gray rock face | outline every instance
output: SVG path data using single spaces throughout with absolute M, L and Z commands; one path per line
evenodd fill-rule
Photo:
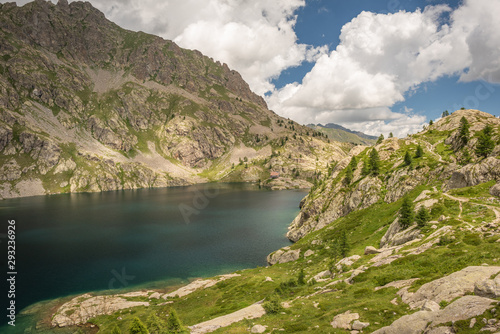
M 437 326 L 445 323 L 468 319 L 483 314 L 496 301 L 491 299 L 475 296 L 464 296 L 446 307 L 445 309 L 436 311 L 419 311 L 410 315 L 406 315 L 393 322 L 390 326 L 384 327 L 372 333 L 375 334 L 408 334 L 437 333 L 447 333 L 444 328 Z
M 376 203 L 380 198 L 380 190 L 382 183 L 378 177 L 366 177 L 360 181 L 352 191 L 344 193 L 342 184 L 337 184 L 333 190 L 331 196 L 322 196 L 319 198 L 307 198 L 305 203 L 302 206 L 302 210 L 290 225 L 287 237 L 293 241 L 297 241 L 310 232 L 322 228 L 337 218 L 344 216 L 355 210 L 364 209 Z M 327 205 L 327 209 L 323 210 L 323 205 Z
M 474 289 L 474 294 L 480 296 L 490 298 L 496 298 L 500 297 L 500 276 L 497 276 L 493 279 L 487 279 L 477 282 L 476 283 Z
M 20 167 L 16 161 L 17 160 L 11 159 L 0 168 L 0 180 L 5 181 L 12 181 L 16 180 L 20 178 L 22 174 Z
M 500 160 L 494 157 L 490 157 L 485 159 L 479 164 L 470 164 L 452 173 L 451 179 L 447 182 L 447 189 L 464 188 L 462 187 L 474 186 L 486 182 L 493 180 L 500 180 Z
M 404 230 L 399 223 L 399 219 L 398 218 L 392 223 L 387 231 L 380 241 L 380 247 L 387 247 L 401 245 L 412 240 L 422 237 L 421 236 L 420 230 L 415 226 L 410 227 Z
M 494 196 L 499 197 L 500 197 L 500 184 L 498 183 L 496 184 L 490 188 L 489 193 Z
M 398 292 L 404 303 L 408 304 L 413 309 L 420 308 L 428 301 L 433 301 L 436 303 L 443 301 L 449 302 L 456 298 L 475 291 L 476 283 L 481 282 L 500 272 L 500 267 L 480 266 L 471 266 L 449 275 L 431 282 L 425 284 L 414 293 L 407 292 L 407 288 L 404 288 Z

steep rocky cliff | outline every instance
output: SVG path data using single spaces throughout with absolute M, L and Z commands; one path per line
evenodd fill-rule
M 330 144 L 327 139 L 294 122 L 281 118 L 268 109 L 264 100 L 252 92 L 238 73 L 196 51 L 182 49 L 174 43 L 152 35 L 124 30 L 108 20 L 89 3 L 60 1 L 55 5 L 48 1 L 38 0 L 19 8 L 13 3 L 0 4 L 0 139 L 0 198 L 49 193 L 104 190 L 175 185 L 218 180 L 235 181 L 255 181 L 268 179 L 270 171 L 279 171 L 284 182 L 268 185 L 279 187 L 307 186 L 326 170 L 328 164 L 345 156 L 345 144 Z
M 395 202 L 418 186 L 436 181 L 443 181 L 443 190 L 473 186 L 493 180 L 500 180 L 500 160 L 496 157 L 500 155 L 499 134 L 500 120 L 492 115 L 476 110 L 459 110 L 428 127 L 420 133 L 402 139 L 390 138 L 373 147 L 380 155 L 380 172 L 362 174 L 363 165 L 370 165 L 369 156 L 372 148 L 359 146 L 352 149 L 349 156 L 340 161 L 327 177 L 315 186 L 301 204 L 301 211 L 289 228 L 288 237 L 293 241 L 297 241 L 311 231 L 320 229 L 336 219 L 356 210 L 367 208 L 380 201 L 388 203 Z M 493 129 L 492 140 L 495 145 L 487 157 L 477 156 L 476 151 L 480 133 L 488 123 Z M 469 121 L 469 139 L 466 145 L 456 145 L 462 116 Z M 352 180 L 346 185 L 346 168 L 353 156 L 356 160 Z M 418 146 L 422 148 L 424 154 L 420 157 L 415 157 L 410 165 L 405 164 L 404 157 L 407 151 L 414 157 Z M 463 158 L 468 154 L 468 159 Z

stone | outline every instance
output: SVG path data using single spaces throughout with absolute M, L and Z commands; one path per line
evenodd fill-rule
M 420 230 L 414 226 L 404 229 L 399 223 L 399 218 L 396 218 L 390 226 L 389 228 L 382 238 L 380 242 L 380 248 L 384 248 L 384 247 L 401 245 L 405 243 L 418 238 L 421 237 Z
M 309 249 L 310 250 L 307 250 L 304 254 L 304 258 L 305 258 L 314 254 L 314 251 Z
M 365 248 L 364 255 L 378 254 L 382 252 L 381 251 L 372 246 L 368 246 Z
M 354 255 L 349 257 L 344 258 L 337 262 L 337 263 L 335 266 L 339 271 L 342 270 L 342 266 L 348 266 L 348 267 L 352 265 L 362 257 L 358 255 Z
M 472 318 L 469 325 L 469 328 L 473 328 L 475 325 L 477 320 L 475 319 L 477 318 Z
M 326 270 L 319 273 L 313 277 L 314 279 L 315 280 L 319 282 L 320 281 L 324 280 L 326 278 L 331 278 L 332 276 L 332 272 L 330 270 Z
M 352 328 L 353 330 L 357 330 L 361 331 L 362 330 L 370 325 L 368 322 L 362 322 L 358 320 L 355 320 L 352 324 Z
M 265 280 L 267 282 L 273 282 L 273 279 L 270 277 L 266 277 Z
M 494 196 L 499 197 L 500 197 L 500 183 L 498 183 L 496 184 L 490 188 L 489 193 Z
M 491 298 L 496 298 L 500 297 L 500 274 L 493 279 L 486 279 L 476 283 L 474 289 L 474 293 L 479 296 Z
M 497 301 L 481 297 L 468 295 L 461 298 L 452 303 L 442 310 L 434 311 L 419 311 L 412 314 L 403 316 L 395 321 L 389 326 L 384 327 L 372 333 L 375 334 L 420 334 L 426 331 L 425 333 L 433 333 L 437 334 L 454 333 L 447 331 L 447 327 L 439 327 L 439 325 L 450 322 L 469 319 L 482 314 Z
M 464 296 L 467 293 L 474 292 L 476 282 L 480 282 L 500 272 L 500 267 L 494 266 L 485 267 L 483 266 L 471 266 L 449 275 L 425 284 L 414 293 L 409 293 L 407 288 L 401 289 L 398 293 L 401 297 L 404 303 L 408 304 L 413 309 L 420 308 L 428 301 L 433 301 L 437 303 L 444 301 L 449 302 L 458 297 Z
M 479 162 L 481 163 L 467 165 L 453 172 L 449 180 L 446 185 L 446 189 L 452 189 L 473 186 L 493 180 L 497 180 L 500 179 L 500 160 L 495 157 L 489 157 Z
M 269 265 L 273 265 L 277 263 L 281 264 L 298 260 L 300 256 L 300 250 L 301 249 L 284 251 L 280 249 L 280 250 L 277 251 L 267 256 L 267 261 Z
M 352 329 L 351 322 L 352 322 L 359 319 L 359 314 L 357 313 L 353 313 L 349 310 L 341 314 L 336 315 L 333 319 L 333 321 L 329 324 L 331 324 L 333 328 L 340 328 L 350 330 Z
M 251 333 L 264 333 L 266 331 L 266 327 L 262 325 L 254 325 L 251 329 Z
M 447 219 L 446 218 L 444 215 L 442 215 L 438 218 L 438 222 L 441 222 Z
M 436 312 L 436 311 L 440 310 L 440 305 L 437 303 L 431 300 L 426 300 L 428 301 L 425 301 L 421 309 L 421 310 L 426 311 Z

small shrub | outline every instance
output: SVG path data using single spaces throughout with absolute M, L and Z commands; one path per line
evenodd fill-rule
M 263 303 L 263 307 L 267 314 L 276 314 L 282 311 L 283 309 L 282 305 L 281 304 L 279 296 L 277 294 L 273 294 L 273 295 L 269 297 L 267 301 Z

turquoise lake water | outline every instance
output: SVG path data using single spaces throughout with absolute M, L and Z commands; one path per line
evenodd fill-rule
M 271 252 L 290 243 L 285 236 L 289 224 L 299 212 L 298 205 L 307 192 L 295 190 L 275 191 L 260 190 L 257 186 L 248 184 L 208 184 L 184 187 L 132 190 L 85 194 L 67 194 L 5 200 L 0 202 L 0 209 L 2 258 L 0 262 L 2 275 L 6 275 L 6 245 L 7 221 L 13 218 L 16 222 L 16 311 L 38 302 L 91 291 L 128 289 L 141 287 L 158 288 L 186 282 L 197 277 L 206 277 L 242 269 L 266 265 L 266 256 Z M 3 313 L 0 333 L 14 333 L 35 332 L 33 318 L 18 315 L 16 329 L 5 325 L 7 318 Z M 2 298 L 2 310 L 7 308 L 7 298 Z M 2 285 L 1 295 L 7 296 L 7 287 Z

